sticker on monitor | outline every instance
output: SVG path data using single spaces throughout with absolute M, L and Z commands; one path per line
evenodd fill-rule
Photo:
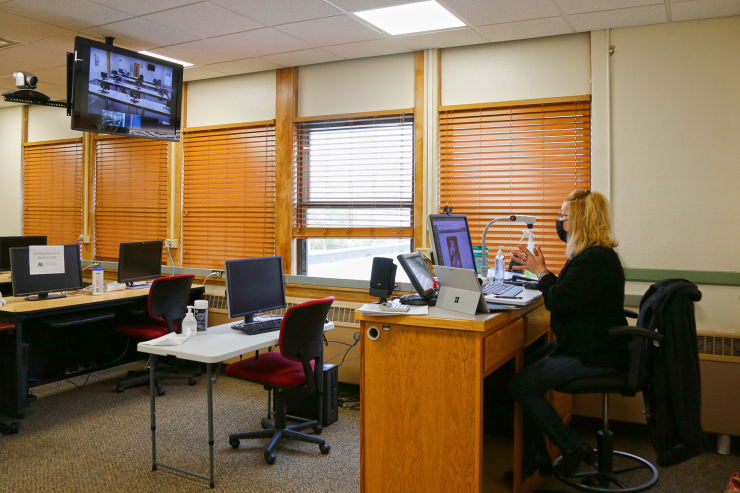
M 105 110 L 102 110 L 102 125 L 109 126 L 120 127 L 124 127 L 125 125 L 126 114 L 121 112 L 117 112 Z

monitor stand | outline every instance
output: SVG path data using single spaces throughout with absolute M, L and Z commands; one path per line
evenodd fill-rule
M 415 306 L 436 306 L 437 297 L 423 298 L 417 294 L 410 294 L 408 295 L 402 295 L 399 299 L 403 304 Z
M 126 285 L 126 289 L 140 289 L 147 288 L 151 287 L 151 282 L 146 282 L 142 284 L 135 284 L 132 282 L 127 282 Z
M 24 299 L 30 301 L 39 301 L 44 300 L 62 298 L 64 298 L 68 295 L 61 293 L 56 294 L 42 293 L 38 293 L 40 294 L 25 297 Z

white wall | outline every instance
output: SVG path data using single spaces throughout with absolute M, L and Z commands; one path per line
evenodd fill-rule
M 351 60 L 306 66 L 300 67 L 298 78 L 298 117 L 304 117 L 414 108 L 414 53 Z
M 187 93 L 187 127 L 193 127 L 270 120 L 275 119 L 276 109 L 276 71 L 271 71 L 189 82 Z
M 21 235 L 21 154 L 22 106 L 0 108 L 0 198 L 0 235 Z
M 66 113 L 66 109 L 62 108 L 40 106 L 36 105 L 29 105 L 28 138 L 28 142 L 34 142 L 65 139 L 72 138 L 81 138 L 83 133 L 80 131 L 71 130 L 71 119 Z
M 590 33 L 576 34 L 446 49 L 442 50 L 441 61 L 441 105 L 450 105 L 510 101 L 590 94 Z

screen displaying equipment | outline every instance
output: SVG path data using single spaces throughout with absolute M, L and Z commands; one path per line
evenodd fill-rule
M 163 241 L 162 240 L 151 241 L 120 243 L 119 249 L 118 282 L 127 284 L 129 288 L 140 287 L 140 288 L 147 287 L 148 284 L 134 286 L 132 282 L 137 281 L 155 279 L 161 277 L 161 261 L 162 257 Z
M 49 295 L 48 293 L 83 289 L 80 253 L 80 247 L 76 244 L 71 245 L 64 245 L 64 273 L 31 275 L 29 261 L 29 247 L 12 248 L 10 252 L 12 271 L 13 296 L 39 295 L 25 298 L 29 300 L 35 300 L 66 297 L 62 294 Z
M 433 275 L 423 259 L 420 253 L 416 252 L 414 253 L 402 254 L 397 256 L 399 262 L 406 273 L 417 292 L 422 299 L 428 299 L 433 297 L 435 293 Z
M 430 240 L 435 257 L 435 264 L 450 267 L 470 269 L 476 270 L 470 233 L 466 216 L 457 214 L 433 214 L 428 216 Z
M 7 237 L 0 237 L 0 271 L 7 271 L 11 269 L 10 256 L 10 248 L 15 248 L 42 245 L 47 245 L 47 236 L 9 236 Z
M 230 318 L 244 317 L 247 324 L 254 322 L 254 314 L 284 308 L 286 305 L 282 263 L 282 256 L 270 257 L 225 261 L 228 313 Z
M 68 70 L 72 74 L 71 107 L 71 128 L 75 130 L 174 141 L 180 141 L 181 105 L 183 82 L 183 65 L 159 59 L 107 44 L 80 37 L 75 37 L 75 56 Z M 122 115 L 114 119 L 110 118 L 111 114 Z

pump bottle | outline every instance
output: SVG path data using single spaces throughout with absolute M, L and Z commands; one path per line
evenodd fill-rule
M 189 328 L 190 330 L 190 336 L 194 336 L 197 335 L 197 322 L 194 316 L 192 310 L 195 308 L 192 306 L 187 306 L 188 312 L 182 322 L 182 328 L 181 332 L 183 335 L 187 334 Z
M 534 255 L 535 246 L 534 239 L 536 235 L 532 232 L 526 229 L 522 231 L 522 237 L 520 238 L 520 242 L 525 240 L 525 237 L 527 240 L 527 249 Z M 512 259 L 510 262 L 510 270 L 513 270 L 512 267 L 522 265 L 522 264 L 517 262 Z M 526 275 L 526 271 L 517 272 L 522 275 Z
M 495 282 L 503 282 L 505 279 L 505 259 L 502 251 L 503 247 L 500 246 L 495 259 Z

